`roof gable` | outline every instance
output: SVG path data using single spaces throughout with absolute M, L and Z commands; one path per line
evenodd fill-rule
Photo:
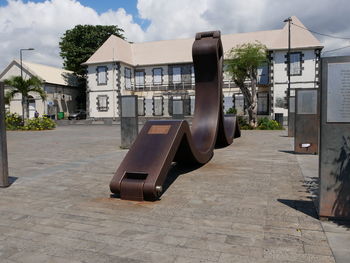
M 77 86 L 76 78 L 73 74 L 73 72 L 59 68 L 49 66 L 25 61 L 22 61 L 22 67 L 24 75 L 23 78 L 29 78 L 35 76 L 39 78 L 43 81 L 47 83 L 62 85 Z M 2 79 L 17 75 L 20 75 L 20 62 L 14 59 L 5 69 L 0 75 L 0 79 Z
M 104 63 L 118 61 L 126 63 L 135 66 L 140 66 L 161 64 L 192 63 L 192 45 L 195 38 L 156 41 L 139 43 L 130 43 L 113 35 L 83 64 Z M 258 41 L 267 46 L 269 50 L 288 49 L 288 23 L 281 29 L 277 30 L 261 31 L 245 33 L 221 35 L 224 51 L 225 53 L 233 47 L 246 43 L 250 43 Z M 292 49 L 309 48 L 323 48 L 322 44 L 310 33 L 297 17 L 293 16 L 292 20 L 295 26 L 291 25 L 291 39 Z
M 118 61 L 122 61 L 128 64 L 133 65 L 133 59 L 131 44 L 124 40 L 112 34 L 102 45 L 84 64 L 89 64 L 109 62 Z

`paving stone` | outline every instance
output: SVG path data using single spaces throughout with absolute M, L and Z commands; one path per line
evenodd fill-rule
M 60 126 L 55 131 L 35 132 L 8 132 L 8 140 L 10 175 L 18 178 L 9 188 L 0 189 L 0 262 L 176 262 L 318 262 L 335 262 L 321 224 L 315 214 L 300 167 L 301 157 L 279 151 L 291 149 L 291 139 L 283 136 L 286 131 L 242 131 L 242 137 L 236 140 L 232 146 L 217 150 L 209 163 L 196 170 L 178 176 L 158 202 L 134 202 L 111 198 L 108 185 L 114 173 L 127 151 L 119 149 L 119 126 L 71 126 Z M 343 233 L 332 225 L 326 225 L 325 229 Z M 175 164 L 169 173 L 177 174 L 179 166 Z M 346 254 L 341 249 L 339 259 L 344 259 Z M 334 235 L 331 241 L 340 239 Z

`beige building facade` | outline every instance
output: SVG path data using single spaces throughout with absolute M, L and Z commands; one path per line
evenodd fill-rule
M 194 90 L 194 71 L 192 61 L 192 50 L 193 38 L 139 43 L 130 43 L 112 35 L 84 64 L 88 66 L 88 110 L 90 118 L 113 118 L 118 117 L 120 112 L 118 98 L 122 95 L 137 95 L 139 100 L 138 112 L 140 116 L 162 116 L 167 117 L 173 115 L 174 105 L 181 101 L 184 115 L 193 115 L 195 97 Z M 285 25 L 282 29 L 225 35 L 221 35 L 225 56 L 231 48 L 241 44 L 259 42 L 267 46 L 269 53 L 269 63 L 259 69 L 258 90 L 258 114 L 262 116 L 269 116 L 273 118 L 276 113 L 287 115 L 284 103 L 288 86 L 287 65 L 288 33 L 288 25 Z M 293 24 L 291 30 L 291 90 L 299 88 L 317 88 L 319 68 L 320 52 L 323 46 L 305 27 L 296 17 L 292 17 Z M 245 114 L 245 106 L 243 95 L 230 78 L 228 74 L 224 73 L 224 109 L 235 108 L 239 115 Z
M 56 119 L 59 112 L 64 112 L 65 117 L 76 110 L 76 99 L 79 94 L 77 87 L 77 81 L 73 74 L 73 72 L 54 67 L 23 61 L 22 62 L 23 79 L 27 79 L 33 76 L 37 77 L 43 81 L 43 89 L 47 95 L 46 101 L 42 101 L 41 97 L 36 93 L 31 93 L 29 97 L 29 116 L 30 118 L 34 117 L 35 110 L 39 112 L 39 116 L 45 115 L 49 115 Z M 13 60 L 4 70 L 0 75 L 0 82 L 11 77 L 21 75 L 21 65 L 19 61 Z M 10 112 L 22 115 L 22 106 L 21 101 L 22 97 L 20 94 L 16 94 L 7 107 Z M 12 88 L 10 87 L 5 87 L 5 93 Z

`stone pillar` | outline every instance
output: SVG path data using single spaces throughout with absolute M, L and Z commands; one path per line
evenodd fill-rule
M 134 95 L 128 96 L 119 96 L 120 104 L 119 102 L 120 107 L 121 117 L 120 116 L 121 124 L 121 148 L 125 149 L 129 149 L 135 140 L 138 134 L 138 97 Z
M 0 187 L 6 187 L 9 185 L 8 174 L 8 165 L 7 146 L 6 132 L 5 121 L 5 110 L 4 91 L 4 87 L 3 83 L 0 83 Z

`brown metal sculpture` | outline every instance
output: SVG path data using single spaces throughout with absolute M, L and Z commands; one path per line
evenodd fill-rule
M 212 158 L 214 147 L 222 147 L 230 145 L 235 137 L 240 137 L 240 131 L 235 115 L 224 116 L 222 100 L 222 82 L 223 50 L 219 31 L 197 33 L 192 49 L 193 62 L 195 71 L 195 89 L 196 95 L 194 116 L 191 129 L 187 121 L 177 120 L 147 121 L 137 138 L 117 170 L 110 184 L 110 189 L 122 199 L 141 201 L 146 200 L 156 200 L 162 193 L 162 187 L 172 163 L 176 162 L 197 163 L 204 164 Z

